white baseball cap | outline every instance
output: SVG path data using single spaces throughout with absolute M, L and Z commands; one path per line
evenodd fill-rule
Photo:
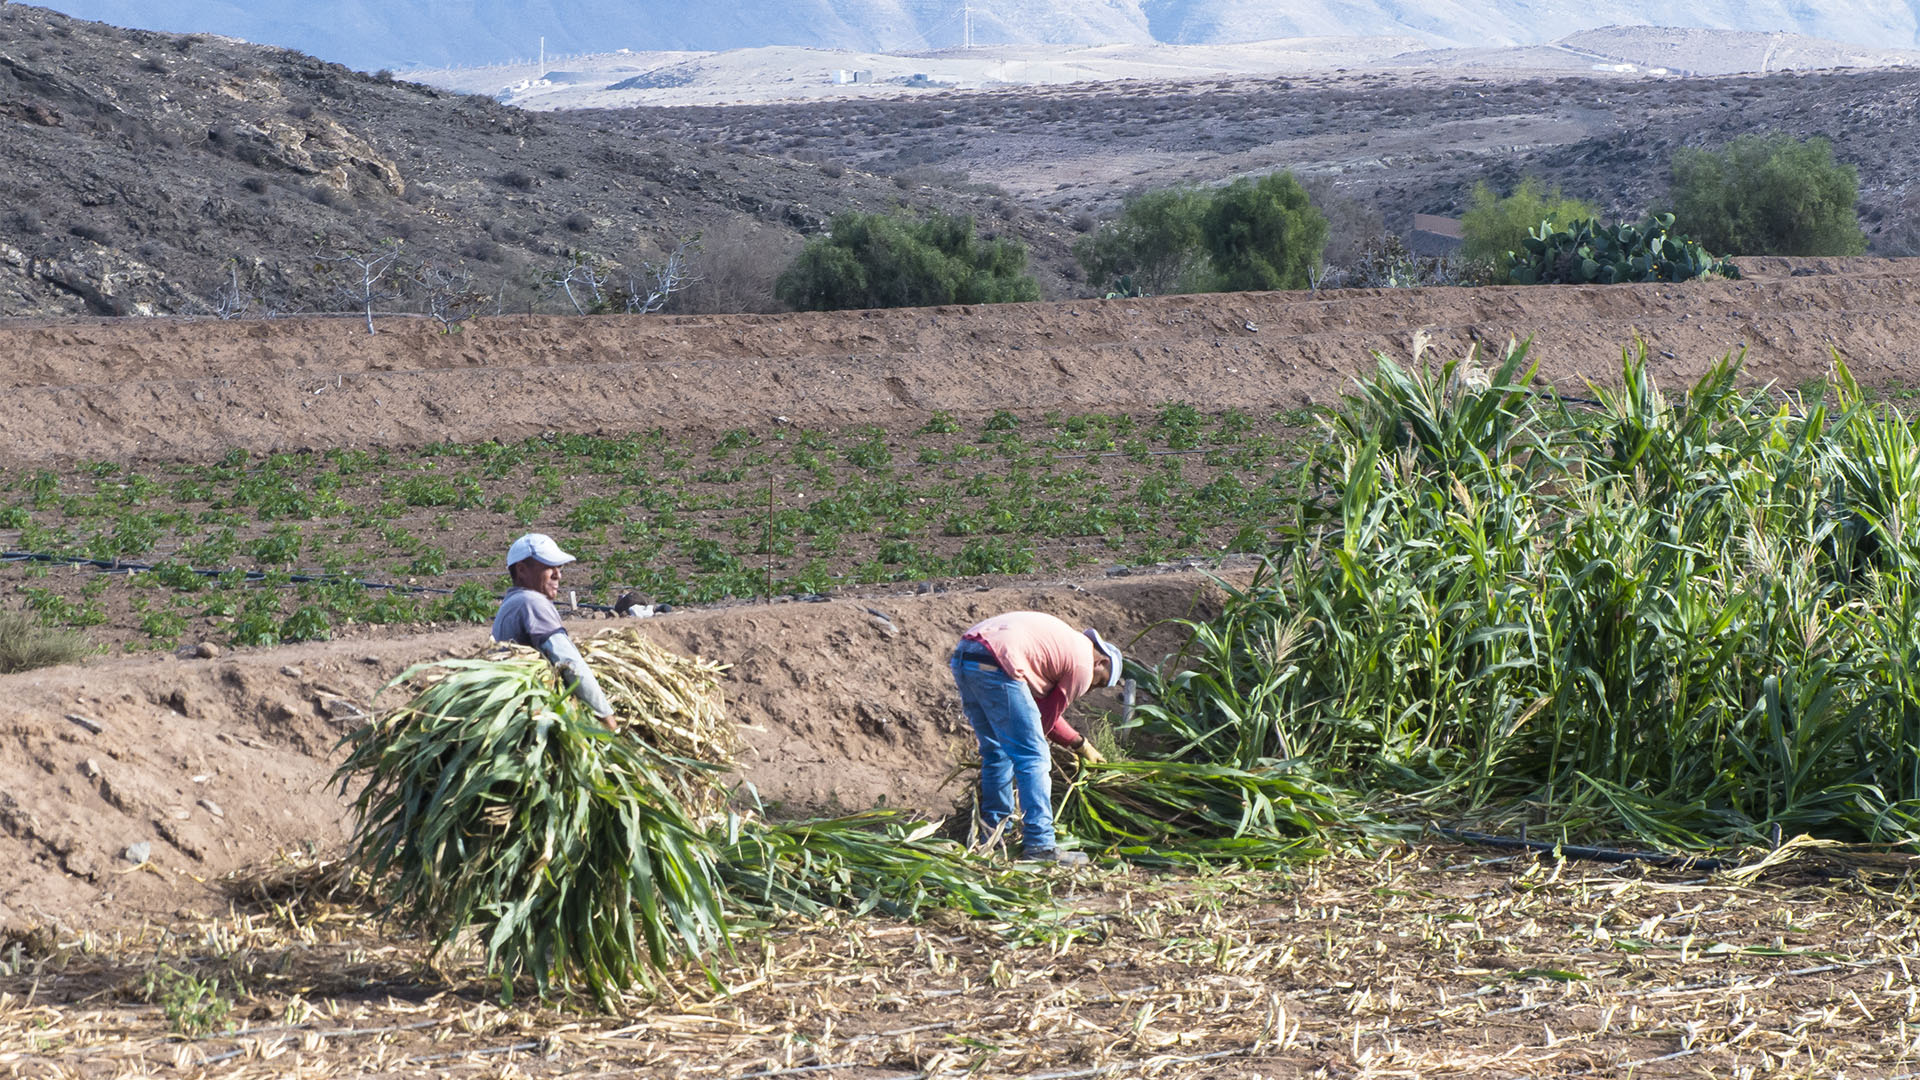
M 532 558 L 549 567 L 556 567 L 575 561 L 575 556 L 563 551 L 548 535 L 540 533 L 528 533 L 512 541 L 507 556 L 506 564 L 510 567 L 528 558 Z
M 1123 660 L 1121 652 L 1118 647 L 1102 638 L 1094 628 L 1086 628 L 1083 632 L 1109 660 L 1110 672 L 1106 687 L 1113 687 L 1121 681 Z

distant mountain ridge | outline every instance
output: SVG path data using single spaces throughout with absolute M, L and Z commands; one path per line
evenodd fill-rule
M 968 20 L 963 0 L 714 0 L 698 5 L 662 0 L 377 0 L 246 0 L 47 0 L 43 6 L 74 16 L 142 29 L 221 34 L 295 49 L 364 70 L 485 64 L 535 56 L 544 37 L 547 56 L 618 49 L 707 51 L 780 45 L 891 52 L 960 47 Z M 970 0 L 974 40 L 979 43 L 1130 43 L 1207 44 L 1318 36 L 1414 35 L 1438 46 L 1533 45 L 1605 25 L 1655 25 L 1791 33 L 1881 48 L 1920 48 L 1920 0 L 1644 0 L 1334 0 L 1281 4 L 1271 0 Z

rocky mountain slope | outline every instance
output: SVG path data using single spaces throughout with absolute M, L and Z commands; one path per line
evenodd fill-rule
M 531 114 L 490 101 L 359 74 L 300 54 L 217 38 L 127 31 L 17 4 L 0 11 L 0 315 L 346 310 L 360 274 L 351 261 L 401 246 L 401 269 L 440 277 L 439 294 L 485 293 L 489 310 L 571 310 L 555 282 L 581 257 L 613 260 L 613 283 L 696 235 L 703 238 L 709 290 L 751 278 L 760 294 L 808 233 L 840 210 L 904 207 L 972 213 L 986 229 L 1018 235 L 1050 265 L 1064 266 L 1066 229 L 989 195 L 900 186 L 870 174 L 610 126 L 602 113 Z M 379 304 L 420 310 L 423 296 Z M 1043 275 L 1043 284 L 1057 295 L 1066 283 Z M 738 311 L 739 300 L 712 301 Z
M 610 259 L 611 281 L 699 235 L 702 282 L 678 301 L 680 312 L 768 310 L 772 279 L 809 234 L 846 209 L 971 213 L 986 231 L 1025 241 L 1047 298 L 1090 295 L 1068 251 L 1130 189 L 1294 169 L 1346 199 L 1335 236 L 1350 248 L 1381 226 L 1405 232 L 1413 212 L 1458 214 L 1476 181 L 1505 186 L 1534 174 L 1621 215 L 1636 215 L 1663 196 L 1667 162 L 1676 146 L 1717 144 L 1747 130 L 1826 136 L 1861 175 L 1861 213 L 1875 253 L 1920 253 L 1920 141 L 1910 137 L 1920 110 L 1920 73 L 1900 70 L 1710 79 L 1415 70 L 953 93 L 928 90 L 875 99 L 782 105 L 525 112 L 487 99 L 362 75 L 294 53 L 211 37 L 129 31 L 8 4 L 0 23 L 0 315 L 352 311 L 358 259 L 400 246 L 410 295 L 376 300 L 380 310 L 418 312 L 463 290 L 487 298 L 477 312 L 573 311 L 559 280 L 579 258 Z M 1611 34 L 1579 38 L 1593 55 L 1635 54 L 1646 46 Z
M 447 66 L 535 57 L 542 36 L 549 55 L 619 48 L 718 50 L 778 44 L 879 51 L 950 48 L 964 43 L 963 0 L 724 0 L 698 5 L 652 0 L 413 0 L 343 0 L 319 6 L 302 0 L 170 0 L 49 0 L 49 6 L 72 15 L 149 29 L 219 33 L 295 48 L 362 69 Z M 1920 48 L 1920 0 L 1700 0 L 1683 6 L 1649 0 L 1492 0 L 1365 0 L 1285 5 L 1260 0 L 970 0 L 976 43 L 1218 43 L 1307 36 L 1412 35 L 1442 47 L 1540 43 L 1609 24 L 1652 24 L 1795 33 L 1885 48 Z
M 1666 199 L 1671 157 L 1680 147 L 1717 147 L 1746 132 L 1824 137 L 1859 174 L 1859 215 L 1873 254 L 1920 255 L 1920 137 L 1920 72 L 1911 69 L 1700 78 L 1657 78 L 1549 72 L 1379 68 L 1340 74 L 897 95 L 893 98 L 711 108 L 683 107 L 606 111 L 609 122 L 689 138 L 720 138 L 746 149 L 782 142 L 793 152 L 825 156 L 858 170 L 993 183 L 1036 210 L 1065 215 L 1087 226 L 1111 216 L 1127 191 L 1178 184 L 1211 184 L 1285 168 L 1330 191 L 1334 247 L 1380 228 L 1406 234 L 1416 213 L 1459 216 L 1480 181 L 1505 192 L 1529 175 L 1596 204 L 1610 217 L 1636 217 Z M 1594 48 L 1623 49 L 1628 45 L 1592 37 Z

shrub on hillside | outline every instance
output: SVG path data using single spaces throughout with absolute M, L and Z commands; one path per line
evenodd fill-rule
M 1072 251 L 1092 283 L 1101 284 L 1125 278 L 1147 295 L 1206 291 L 1211 275 L 1199 223 L 1212 196 L 1197 188 L 1177 187 L 1142 192 L 1127 199 L 1118 218 L 1077 241 Z
M 1523 253 L 1529 235 L 1546 223 L 1562 228 L 1578 220 L 1597 220 L 1600 211 L 1588 202 L 1563 195 L 1559 188 L 1547 189 L 1539 180 L 1526 177 L 1512 193 L 1502 197 L 1484 182 L 1475 185 L 1470 206 L 1461 219 L 1463 241 L 1460 256 L 1471 262 L 1480 262 L 1494 267 L 1494 284 L 1508 283 L 1505 273 L 1510 253 Z
M 0 610 L 0 675 L 78 661 L 93 652 L 93 647 L 84 636 L 74 631 L 49 629 L 41 626 L 27 613 L 14 610 Z
M 1328 221 L 1329 239 L 1321 258 L 1327 269 L 1357 267 L 1372 253 L 1398 241 L 1387 232 L 1383 214 L 1377 206 L 1346 194 L 1337 188 L 1332 177 L 1320 175 L 1300 179 L 1312 203 Z
M 668 311 L 679 314 L 770 312 L 780 309 L 775 297 L 775 285 L 784 268 L 793 261 L 804 244 L 790 233 L 737 220 L 724 221 L 703 235 L 700 274 L 682 291 L 675 295 Z
M 1327 246 L 1328 220 L 1290 173 L 1278 172 L 1258 179 L 1244 178 L 1214 192 L 1186 186 L 1148 191 L 1129 198 L 1118 218 L 1076 243 L 1073 254 L 1095 285 L 1112 283 L 1116 294 L 1131 295 L 1309 287 Z
M 1256 180 L 1244 177 L 1215 194 L 1201 220 L 1203 240 L 1215 274 L 1215 288 L 1220 291 L 1295 289 L 1308 287 L 1328 241 L 1328 227 L 1325 217 L 1311 205 L 1307 192 L 1288 172 L 1277 172 Z
M 1415 253 L 1397 236 L 1382 232 L 1366 239 L 1355 254 L 1338 263 L 1331 258 L 1316 283 L 1318 288 L 1412 288 L 1436 286 L 1471 286 L 1487 284 L 1490 271 L 1486 264 L 1467 261 L 1456 256 L 1423 256 Z
M 976 238 L 972 217 L 939 215 L 917 220 L 882 214 L 844 213 L 834 218 L 830 235 L 813 240 L 776 280 L 776 295 L 782 303 L 801 311 L 1031 301 L 1040 299 L 1038 284 L 1026 271 L 1027 248 L 1015 240 Z
M 1678 149 L 1671 160 L 1673 213 L 1700 241 L 1717 250 L 1744 255 L 1850 255 L 1865 252 L 1866 240 L 1855 213 L 1859 185 L 1855 167 L 1834 160 L 1831 145 L 1824 137 L 1800 140 L 1784 135 L 1741 135 L 1717 151 L 1689 148 Z

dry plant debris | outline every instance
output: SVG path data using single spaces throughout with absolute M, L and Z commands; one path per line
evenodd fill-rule
M 1814 853 L 1778 862 L 1756 878 L 1505 858 L 1449 847 L 1323 861 L 1291 872 L 1166 877 L 1126 871 L 1055 877 L 1056 896 L 1079 911 L 1083 936 L 1049 947 L 1018 948 L 960 917 L 918 924 L 829 916 L 746 939 L 716 971 L 725 988 L 628 996 L 612 1014 L 497 1006 L 474 949 L 425 969 L 420 943 L 395 939 L 363 910 L 295 899 L 136 935 L 60 941 L 48 956 L 0 951 L 0 1077 L 640 1076 L 889 1078 L 1162 1076 L 1167 1077 L 1905 1076 L 1920 1073 L 1920 950 L 1911 859 Z M 143 974 L 162 964 L 216 980 L 233 999 L 233 1029 L 192 1038 L 173 1031 L 161 1004 L 139 1000 Z

